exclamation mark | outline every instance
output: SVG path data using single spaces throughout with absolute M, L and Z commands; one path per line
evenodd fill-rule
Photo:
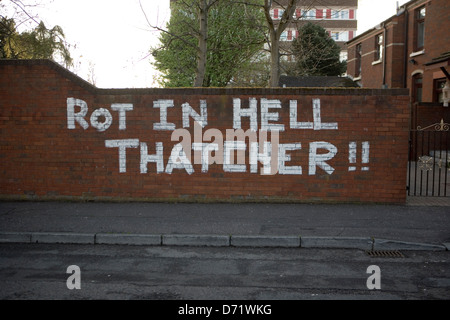
M 356 162 L 357 146 L 356 142 L 350 142 L 349 145 L 349 163 L 351 164 L 355 164 Z M 349 166 L 348 171 L 356 171 L 356 166 Z
M 368 164 L 369 162 L 370 149 L 370 145 L 368 141 L 362 143 L 362 163 L 364 164 Z M 362 169 L 362 171 L 369 171 L 369 167 L 367 166 L 363 166 Z
M 353 164 L 356 164 L 357 160 L 357 143 L 355 142 L 350 142 L 349 145 L 349 163 L 350 165 L 348 169 L 349 172 L 354 171 L 356 171 L 357 167 Z M 370 149 L 370 144 L 367 140 L 366 142 L 362 142 L 361 161 L 363 165 L 367 165 L 369 163 Z M 369 167 L 368 166 L 364 166 L 360 169 L 363 171 L 369 171 Z

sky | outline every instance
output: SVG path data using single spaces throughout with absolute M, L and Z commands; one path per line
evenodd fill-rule
M 96 86 L 102 88 L 141 88 L 158 86 L 155 80 L 157 73 L 151 65 L 149 52 L 151 47 L 158 45 L 158 31 L 149 27 L 148 21 L 153 25 L 164 27 L 170 17 L 169 0 L 22 0 L 23 4 L 38 3 L 37 7 L 29 7 L 30 12 L 45 23 L 48 28 L 58 25 L 62 27 L 67 41 L 71 46 L 71 53 L 75 65 L 69 69 L 87 81 L 89 75 L 94 75 Z M 410 0 L 359 0 L 357 13 L 358 25 L 357 35 L 363 33 L 396 13 L 397 2 L 402 5 Z M 2 0 L 6 5 L 5 10 L 10 10 L 8 0 Z

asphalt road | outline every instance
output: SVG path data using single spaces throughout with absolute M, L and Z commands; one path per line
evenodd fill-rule
M 40 244 L 0 244 L 0 299 L 12 300 L 57 299 L 71 300 L 86 299 L 118 299 L 175 300 L 180 301 L 180 306 L 185 306 L 186 300 L 237 300 L 241 301 L 258 300 L 336 300 L 347 299 L 370 300 L 393 299 L 407 300 L 414 299 L 450 299 L 450 255 L 448 251 L 402 251 L 404 257 L 371 257 L 362 250 L 331 249 L 273 248 L 193 247 L 78 245 Z M 67 282 L 73 286 L 79 274 L 80 289 L 68 289 Z M 79 266 L 79 273 L 67 272 L 67 268 L 73 265 Z M 369 289 L 367 285 L 369 277 L 372 285 L 379 281 L 380 288 Z M 380 273 L 368 272 L 368 266 L 379 266 Z M 172 307 L 168 312 L 175 314 L 178 309 L 178 305 Z

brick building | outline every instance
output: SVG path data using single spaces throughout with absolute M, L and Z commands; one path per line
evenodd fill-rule
M 412 0 L 397 9 L 397 14 L 382 22 L 377 26 L 347 42 L 349 51 L 347 70 L 348 75 L 362 87 L 379 88 L 409 88 L 413 106 L 443 106 L 443 89 L 449 78 L 450 66 L 450 0 Z M 448 117 L 448 109 L 441 108 L 437 109 L 444 118 Z
M 334 39 L 341 49 L 341 60 L 347 60 L 347 41 L 352 40 L 356 34 L 357 28 L 357 14 L 358 0 L 300 0 L 299 5 L 296 9 L 294 15 L 294 22 L 281 34 L 281 41 L 285 42 L 284 48 L 288 48 L 290 42 L 297 38 L 298 34 L 298 29 L 303 23 L 312 22 L 318 24 L 325 28 L 330 36 Z M 272 3 L 271 17 L 276 21 L 280 19 L 288 2 L 287 0 L 280 0 Z

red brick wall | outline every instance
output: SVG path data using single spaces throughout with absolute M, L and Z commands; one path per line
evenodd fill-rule
M 368 88 L 382 88 L 383 78 L 383 63 L 379 63 L 374 65 L 371 64 L 375 61 L 375 37 L 379 34 L 383 34 L 383 30 L 381 29 L 372 37 L 364 40 L 362 43 L 362 53 L 361 66 L 362 86 Z M 367 77 L 367 70 L 370 70 L 370 75 L 371 76 Z
M 414 57 L 416 64 L 409 64 L 407 74 L 409 78 L 408 88 L 412 86 L 411 74 L 418 71 L 423 72 L 423 90 L 422 102 L 434 102 L 434 79 L 445 78 L 444 73 L 440 70 L 440 66 L 444 66 L 449 73 L 450 69 L 449 63 L 432 65 L 425 65 L 442 54 L 450 50 L 450 36 L 448 31 L 450 28 L 450 2 L 446 0 L 434 0 L 426 3 L 425 36 L 424 54 Z M 414 34 L 410 31 L 409 36 L 410 50 L 408 54 L 413 52 Z M 410 23 L 411 29 L 414 24 L 414 11 L 410 11 Z
M 450 49 L 448 46 L 450 43 L 450 34 L 448 31 L 450 28 L 450 2 L 447 0 L 433 0 L 430 5 L 427 6 L 427 17 L 430 17 L 430 19 L 426 20 L 427 36 L 426 34 L 425 43 L 426 51 L 434 58 L 445 52 L 448 52 Z
M 36 199 L 142 200 L 147 201 L 299 201 L 404 203 L 406 195 L 405 188 L 408 151 L 409 98 L 407 90 L 339 89 L 328 88 L 320 89 L 288 88 L 270 89 L 96 89 L 51 61 L 0 61 L 0 157 L 2 165 L 0 170 L 1 198 Z M 225 131 L 235 127 L 233 103 L 240 99 L 242 109 L 250 107 L 250 101 L 256 101 L 257 128 L 261 129 L 264 114 L 269 115 L 268 123 L 284 126 L 284 131 L 279 132 L 279 144 L 286 150 L 285 165 L 288 169 L 269 175 L 262 174 L 263 166 L 259 162 L 256 174 L 251 172 L 248 140 L 243 166 L 244 172 L 228 172 L 223 164 L 210 164 L 208 170 L 202 171 L 202 164 L 192 163 L 192 172 L 184 168 L 169 170 L 170 159 L 179 140 L 171 141 L 172 130 L 155 130 L 153 125 L 160 122 L 160 110 L 154 104 L 161 100 L 173 100 L 174 107 L 167 109 L 167 123 L 173 123 L 176 129 L 183 129 L 182 104 L 187 103 L 200 115 L 200 100 L 207 101 L 207 124 L 203 129 L 203 135 L 211 129 L 218 129 L 226 140 Z M 149 148 L 144 154 L 155 155 L 158 141 L 163 145 L 163 172 L 157 173 L 156 163 L 148 163 L 146 174 L 141 170 L 141 148 L 145 143 Z M 86 129 L 69 117 L 68 98 L 80 99 L 87 103 Z M 112 140 L 126 141 L 133 138 L 134 148 L 125 148 L 126 172 L 119 172 L 119 147 L 108 147 Z M 96 115 L 100 108 L 112 117 L 112 124 L 103 132 L 95 128 L 95 120 L 102 124 L 106 118 Z M 132 110 L 124 111 L 126 128 L 121 128 L 118 111 L 113 110 L 112 104 L 132 105 Z M 268 114 L 261 109 L 265 102 L 280 102 L 280 108 L 270 108 Z M 250 128 L 250 118 L 243 116 L 241 122 L 243 131 Z M 190 116 L 188 130 L 194 139 L 193 120 Z M 289 110 L 297 102 L 298 118 Z M 313 109 L 313 100 L 320 101 L 320 109 Z M 298 129 L 291 128 L 291 121 L 302 128 Z M 73 111 L 78 114 L 82 108 L 75 106 Z M 203 136 L 202 142 L 211 142 Z
M 361 61 L 362 67 L 362 80 L 360 81 L 363 87 L 370 88 L 382 88 L 384 79 L 384 83 L 389 88 L 402 88 L 404 80 L 403 78 L 404 70 L 404 23 L 404 16 L 392 17 L 391 21 L 385 25 L 386 28 L 375 29 L 350 44 L 349 45 L 349 62 L 347 66 L 347 71 L 353 78 L 355 74 L 355 50 L 358 43 L 362 43 L 362 57 Z M 386 37 L 386 45 L 383 54 L 383 61 L 379 62 L 375 61 L 376 37 L 381 34 Z
M 411 129 L 416 130 L 419 125 L 422 128 L 427 127 L 433 124 L 440 123 L 441 119 L 445 123 L 450 123 L 450 112 L 448 112 L 448 108 L 444 108 L 441 104 L 433 103 L 412 103 L 412 108 Z
M 387 56 L 386 65 L 386 83 L 389 88 L 400 88 L 404 87 L 404 69 L 407 62 L 404 58 L 404 48 L 405 18 L 404 14 L 393 18 L 392 23 L 388 26 L 387 31 L 388 36 L 387 37 L 386 58 Z

